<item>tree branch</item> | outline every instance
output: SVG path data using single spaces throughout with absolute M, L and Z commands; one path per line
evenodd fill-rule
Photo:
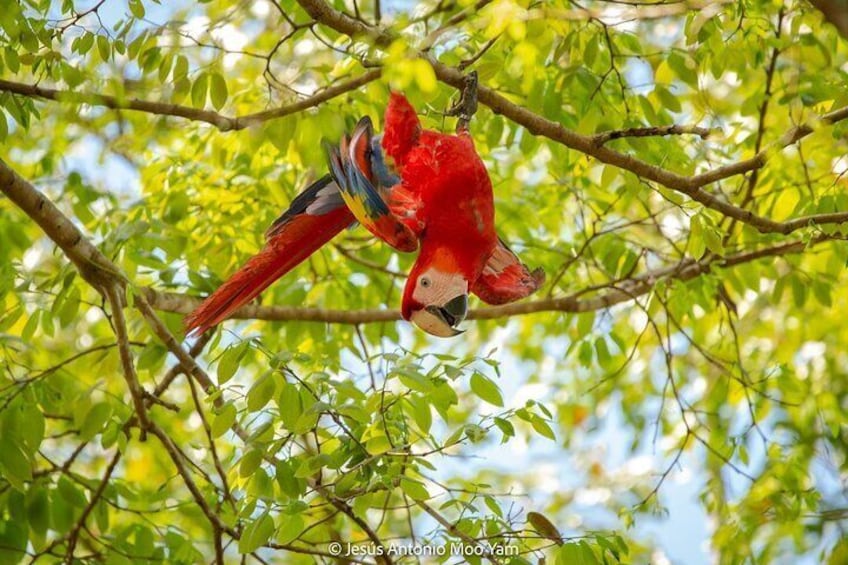
M 115 454 L 106 469 L 96 490 L 92 493 L 91 498 L 81 514 L 74 527 L 68 535 L 68 540 L 66 554 L 66 562 L 71 564 L 74 560 L 73 557 L 80 532 L 85 526 L 86 520 L 102 497 L 105 490 L 109 484 L 111 477 L 120 460 L 122 455 L 120 450 L 116 450 Z
M 848 3 L 844 0 L 810 0 L 811 4 L 821 11 L 827 21 L 834 25 L 843 38 L 848 38 Z
M 171 367 L 153 391 L 152 396 L 157 397 L 161 396 L 170 386 L 177 377 L 182 374 L 190 375 L 194 369 L 192 366 L 187 367 L 179 358 L 177 364 Z M 200 354 L 205 346 L 212 338 L 214 332 L 208 332 L 198 337 L 188 352 L 189 357 L 195 358 Z
M 158 115 L 178 117 L 208 123 L 223 131 L 239 130 L 271 120 L 302 111 L 319 105 L 343 94 L 357 89 L 379 78 L 381 74 L 381 69 L 372 69 L 357 78 L 328 87 L 310 97 L 274 109 L 233 117 L 228 117 L 213 111 L 166 103 L 129 98 L 129 99 L 95 93 L 82 93 L 13 82 L 0 79 L 0 90 L 30 97 L 62 102 L 72 102 L 123 110 L 134 110 Z
M 144 390 L 139 383 L 130 349 L 124 310 L 123 286 L 115 284 L 107 287 L 106 293 L 111 309 L 113 329 L 117 339 L 123 374 L 132 399 L 138 420 L 140 431 L 140 440 L 144 441 L 146 437 L 146 431 L 149 426 L 149 420 L 146 408 Z
M 567 296 L 517 302 L 500 306 L 477 308 L 469 311 L 467 320 L 486 320 L 548 312 L 560 312 L 575 313 L 595 311 L 634 299 L 651 291 L 659 280 L 687 281 L 709 272 L 715 267 L 732 267 L 768 257 L 776 257 L 803 252 L 807 248 L 828 241 L 843 240 L 841 235 L 823 235 L 808 241 L 796 241 L 722 257 L 712 256 L 699 261 L 690 258 L 672 266 L 653 270 L 631 278 L 588 289 L 584 289 Z M 232 313 L 231 319 L 251 319 L 271 321 L 301 321 L 351 325 L 397 321 L 401 319 L 399 311 L 383 309 L 345 310 L 286 306 L 265 306 L 249 304 Z M 151 307 L 163 311 L 186 314 L 194 310 L 202 300 L 192 296 L 144 288 L 143 292 Z M 605 290 L 596 296 L 584 299 L 580 297 L 591 291 Z
M 149 431 L 159 439 L 175 466 L 184 483 L 189 490 L 196 503 L 207 518 L 213 528 L 223 531 L 235 539 L 239 539 L 239 534 L 232 528 L 228 526 L 220 520 L 219 516 L 215 513 L 192 477 L 183 460 L 183 455 L 173 442 L 168 434 L 156 424 L 152 422 Z
M 670 125 L 666 126 L 641 127 L 607 131 L 594 134 L 592 137 L 596 146 L 601 146 L 612 140 L 630 137 L 648 137 L 692 134 L 697 135 L 703 139 L 707 139 L 709 135 L 721 130 L 701 127 L 694 125 Z
M 95 247 L 79 230 L 46 196 L 36 189 L 0 159 L 0 191 L 4 194 L 40 226 L 45 233 L 58 245 L 69 259 L 77 268 L 83 278 L 105 296 L 105 288 L 119 282 L 124 282 L 124 279 L 112 262 Z
M 148 289 L 141 289 L 135 296 L 136 305 L 162 343 L 176 356 L 186 374 L 190 374 L 201 386 L 206 394 L 211 394 L 217 388 L 209 375 L 199 367 L 193 356 L 186 352 L 177 340 L 155 313 L 153 308 L 148 301 L 149 294 Z M 216 397 L 216 406 L 223 402 L 220 397 Z

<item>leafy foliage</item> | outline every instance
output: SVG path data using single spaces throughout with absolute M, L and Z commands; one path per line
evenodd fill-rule
M 688 506 L 721 563 L 786 561 L 802 556 L 844 563 L 846 433 L 848 393 L 844 222 L 848 221 L 845 40 L 806 2 L 737 1 L 648 3 L 480 0 L 371 3 L 276 0 L 259 2 L 84 2 L 29 0 L 6 3 L 0 14 L 0 174 L 0 293 L 0 562 L 194 562 L 284 556 L 285 562 L 331 561 L 334 542 L 375 549 L 411 542 L 468 547 L 467 561 L 586 563 L 697 561 L 696 548 L 679 555 L 643 527 L 673 512 L 665 527 L 677 532 L 687 527 L 666 490 L 692 475 L 699 498 Z M 304 185 L 325 169 L 321 138 L 336 139 L 365 114 L 378 123 L 390 88 L 403 89 L 420 111 L 426 127 L 450 131 L 455 122 L 443 114 L 457 94 L 455 78 L 471 68 L 480 74 L 481 106 L 470 127 L 495 185 L 498 229 L 529 265 L 545 267 L 549 281 L 538 297 L 505 310 L 478 308 L 462 339 L 439 343 L 389 318 L 412 260 L 352 229 L 265 292 L 255 315 L 179 348 L 182 315 L 262 245 L 262 232 Z M 11 193 L 38 194 L 13 177 L 12 169 L 33 184 L 93 243 L 120 273 L 80 262 L 54 222 L 36 224 Z M 416 558 L 366 554 L 365 561 L 405 562 Z

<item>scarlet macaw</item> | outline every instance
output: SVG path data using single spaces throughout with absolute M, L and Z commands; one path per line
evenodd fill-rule
M 528 296 L 540 287 L 545 277 L 541 269 L 530 272 L 495 233 L 492 183 L 466 129 L 455 136 L 422 129 L 415 111 L 403 95 L 392 93 L 385 114 L 383 136 L 374 136 L 370 118 L 361 119 L 350 137 L 344 136 L 338 148 L 329 148 L 330 173 L 311 185 L 295 198 L 289 209 L 268 228 L 265 246 L 184 320 L 189 333 L 202 333 L 220 322 L 357 220 L 377 237 L 403 253 L 421 249 L 406 283 L 402 301 L 402 316 L 433 336 L 448 337 L 462 333 L 456 329 L 467 313 L 469 290 L 488 304 L 504 304 Z

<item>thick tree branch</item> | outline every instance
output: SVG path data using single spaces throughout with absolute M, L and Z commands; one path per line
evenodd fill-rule
M 478 90 L 479 101 L 494 111 L 527 128 L 530 133 L 546 137 L 608 164 L 630 171 L 638 176 L 655 182 L 686 195 L 707 207 L 755 227 L 759 232 L 787 234 L 809 224 L 840 223 L 848 220 L 848 212 L 839 218 L 810 216 L 791 222 L 778 222 L 732 204 L 723 199 L 704 190 L 703 187 L 721 180 L 762 168 L 773 154 L 805 137 L 814 131 L 812 124 L 829 125 L 848 118 L 848 106 L 832 112 L 806 124 L 792 128 L 779 139 L 750 158 L 689 177 L 668 170 L 606 147 L 597 145 L 593 137 L 579 134 L 564 127 L 508 100 L 487 87 L 480 86 Z M 461 72 L 431 59 L 438 79 L 457 88 L 461 88 L 464 78 Z
M 140 111 L 157 115 L 179 117 L 209 123 L 222 131 L 239 130 L 271 120 L 312 108 L 348 92 L 355 90 L 377 79 L 381 74 L 381 69 L 373 69 L 354 79 L 328 87 L 310 97 L 274 109 L 233 117 L 228 117 L 213 111 L 166 103 L 92 93 L 83 93 L 19 83 L 0 79 L 0 90 L 26 96 L 62 102 L 72 102 L 115 109 Z
M 567 296 L 525 301 L 498 306 L 473 309 L 469 312 L 467 320 L 486 320 L 548 312 L 562 312 L 575 313 L 595 311 L 632 300 L 650 292 L 659 280 L 686 281 L 710 272 L 714 267 L 732 267 L 768 257 L 776 257 L 800 253 L 812 246 L 828 241 L 842 240 L 842 236 L 822 235 L 810 241 L 796 241 L 722 257 L 711 256 L 700 261 L 689 259 L 669 267 L 653 270 L 631 278 L 592 289 L 584 289 Z M 243 307 L 233 313 L 230 319 L 253 319 L 271 321 L 300 321 L 350 325 L 401 320 L 400 313 L 394 310 L 373 309 L 359 310 L 340 310 L 286 306 L 264 306 L 252 304 Z M 147 300 L 152 307 L 158 310 L 186 314 L 194 310 L 202 300 L 191 296 L 174 293 L 161 292 L 148 288 L 143 290 Z M 590 291 L 604 291 L 590 298 L 580 298 Z
M 0 191 L 4 194 L 38 224 L 42 229 L 62 250 L 72 263 L 76 266 L 82 277 L 103 294 L 107 287 L 124 280 L 112 262 L 96 248 L 62 212 L 43 194 L 31 185 L 0 159 Z
M 810 0 L 810 3 L 820 10 L 827 21 L 834 25 L 838 31 L 844 38 L 848 38 L 848 1 L 844 0 Z
M 135 404 L 141 430 L 148 431 L 158 438 L 169 455 L 196 502 L 209 521 L 216 536 L 223 532 L 235 539 L 239 539 L 239 532 L 225 524 L 209 504 L 192 477 L 178 447 L 163 429 L 147 418 L 146 403 L 153 400 L 150 395 L 145 396 L 137 380 L 131 358 L 128 353 L 128 341 L 123 310 L 122 292 L 127 282 L 121 271 L 92 244 L 63 213 L 40 192 L 0 160 L 0 191 L 5 194 L 40 225 L 45 232 L 82 271 L 86 270 L 86 278 L 105 295 L 111 304 L 117 338 L 127 382 Z M 158 317 L 149 301 L 158 301 L 160 294 L 148 289 L 138 289 L 134 295 L 135 303 L 156 335 L 177 358 L 184 372 L 191 375 L 209 394 L 216 388 L 208 374 L 199 367 L 190 353 L 185 350 Z M 337 497 L 312 479 L 308 483 L 331 504 L 350 518 L 379 547 L 385 546 L 374 530 L 366 521 L 356 514 L 347 502 Z M 333 557 L 329 554 L 315 549 L 283 544 L 274 544 L 276 548 L 300 553 Z M 246 441 L 250 435 L 237 422 L 233 427 L 236 434 Z M 388 565 L 392 561 L 388 556 L 380 556 L 378 561 Z M 214 403 L 219 406 L 224 400 L 218 395 Z M 155 395 L 161 394 L 165 387 L 157 388 Z

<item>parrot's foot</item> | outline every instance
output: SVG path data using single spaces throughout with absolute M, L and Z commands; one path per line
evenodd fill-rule
M 447 115 L 452 116 L 456 116 L 459 118 L 456 129 L 457 133 L 467 132 L 470 121 L 477 110 L 478 102 L 477 92 L 478 82 L 478 76 L 476 71 L 471 71 L 465 78 L 465 83 L 459 100 L 447 111 Z

